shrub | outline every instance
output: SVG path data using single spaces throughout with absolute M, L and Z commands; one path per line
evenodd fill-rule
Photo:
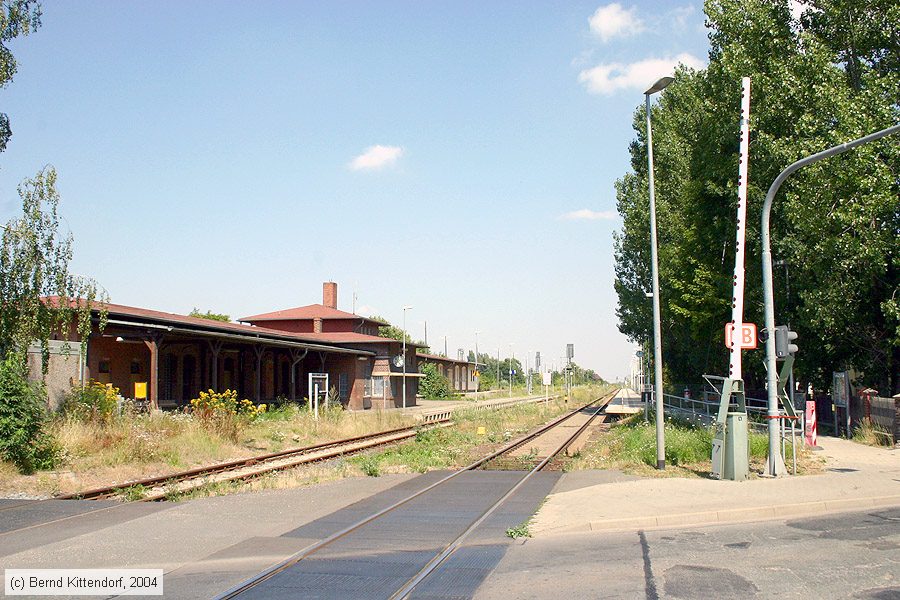
M 0 363 L 0 458 L 11 461 L 23 474 L 30 474 L 36 470 L 53 468 L 58 461 L 59 449 L 55 441 L 46 431 L 48 416 L 43 389 L 40 384 L 28 381 L 24 364 L 20 356 L 11 355 Z
M 232 440 L 236 440 L 244 425 L 266 411 L 266 404 L 255 405 L 248 399 L 238 400 L 236 391 L 231 389 L 221 392 L 216 392 L 211 389 L 206 392 L 200 392 L 199 397 L 190 401 L 191 413 L 208 429 L 215 431 Z
M 447 378 L 440 375 L 435 364 L 428 362 L 420 364 L 420 370 L 425 376 L 421 381 L 419 387 L 420 393 L 427 399 L 437 399 L 449 397 L 452 393 Z
M 110 384 L 104 384 L 98 381 L 91 380 L 83 386 L 76 384 L 65 398 L 60 410 L 65 416 L 81 421 L 105 424 L 109 422 L 117 411 L 121 398 L 119 394 L 119 389 L 114 387 Z

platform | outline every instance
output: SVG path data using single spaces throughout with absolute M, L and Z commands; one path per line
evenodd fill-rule
M 642 402 L 640 394 L 628 388 L 622 388 L 607 406 L 606 413 L 609 415 L 629 415 L 642 412 L 644 411 L 644 402 Z

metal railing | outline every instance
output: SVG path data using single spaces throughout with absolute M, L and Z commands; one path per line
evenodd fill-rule
M 721 402 L 697 398 L 663 394 L 664 409 L 669 413 L 691 413 L 692 418 L 709 426 L 715 423 Z M 786 455 L 785 451 L 789 433 L 792 449 L 793 475 L 797 472 L 796 451 L 796 419 L 789 418 L 782 409 L 779 414 L 781 445 L 782 443 L 782 456 Z M 768 427 L 767 422 L 763 420 L 766 416 L 767 410 L 762 406 L 747 405 L 746 410 L 748 414 L 748 425 L 750 429 L 758 433 L 765 433 Z M 758 402 L 764 405 L 765 401 L 753 398 L 748 398 L 745 400 Z M 790 428 L 789 432 L 785 424 L 786 420 L 790 422 Z M 733 403 L 729 408 L 738 408 Z

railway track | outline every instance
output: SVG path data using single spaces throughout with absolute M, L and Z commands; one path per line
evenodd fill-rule
M 450 408 L 442 411 L 428 412 L 418 416 L 420 423 L 406 427 L 326 442 L 305 447 L 291 449 L 154 477 L 57 496 L 56 500 L 93 500 L 119 498 L 130 489 L 139 489 L 139 501 L 157 501 L 184 494 L 209 484 L 249 480 L 263 475 L 341 456 L 348 455 L 410 439 L 424 429 L 449 426 L 455 408 Z M 498 410 L 524 403 L 544 402 L 545 398 L 530 398 L 524 401 L 502 401 L 462 408 L 480 410 Z
M 302 579 L 305 575 L 313 582 L 319 575 L 314 564 L 310 573 L 303 573 L 304 565 L 332 561 L 339 562 L 349 554 L 364 552 L 380 556 L 393 554 L 408 555 L 416 570 L 413 574 L 397 578 L 390 582 L 392 589 L 387 593 L 383 588 L 351 591 L 334 589 L 333 597 L 384 597 L 393 600 L 408 598 L 447 562 L 473 533 L 537 474 L 548 466 L 552 460 L 580 438 L 596 418 L 601 416 L 606 405 L 614 397 L 612 393 L 561 416 L 527 435 L 364 518 L 312 544 L 277 564 L 216 596 L 217 600 L 228 600 L 235 598 L 271 597 L 278 592 L 286 597 L 303 597 Z M 397 549 L 386 546 L 378 535 L 392 529 L 393 540 L 404 540 L 415 532 L 410 531 L 410 522 L 416 522 L 422 518 L 422 514 L 398 515 L 406 507 L 417 505 L 434 506 L 427 498 L 455 480 L 482 468 L 498 458 L 537 440 L 585 411 L 590 413 L 580 426 L 570 433 L 501 495 L 484 506 L 479 505 L 474 519 L 467 520 L 465 528 L 442 541 L 439 550 L 423 560 L 421 552 L 413 552 L 403 546 Z M 329 593 L 317 588 L 320 597 L 332 597 Z M 372 551 L 360 551 L 364 548 L 372 547 Z M 408 570 L 410 565 L 404 562 L 402 566 Z M 330 552 L 335 558 L 331 559 L 326 555 Z M 331 582 L 340 577 L 329 577 Z M 418 564 L 413 557 L 420 557 Z
M 415 437 L 421 430 L 449 426 L 451 420 L 447 418 L 426 423 L 348 438 L 222 463 L 185 471 L 59 496 L 56 500 L 77 499 L 106 499 L 119 497 L 130 488 L 140 487 L 143 491 L 140 501 L 156 501 L 179 495 L 209 484 L 253 479 L 262 475 L 354 453 L 403 441 Z

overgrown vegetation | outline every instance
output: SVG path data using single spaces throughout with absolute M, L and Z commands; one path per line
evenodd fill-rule
M 51 434 L 45 431 L 48 415 L 45 406 L 45 395 L 41 385 L 27 380 L 25 368 L 21 359 L 15 355 L 10 355 L 0 362 L 0 458 L 13 463 L 20 472 L 28 474 L 40 469 L 50 469 L 57 463 L 59 449 Z
M 900 5 L 894 0 L 810 0 L 800 3 L 802 16 L 793 19 L 789 0 L 706 0 L 705 9 L 710 35 L 709 65 L 703 70 L 681 69 L 652 109 L 660 271 L 666 381 L 698 381 L 701 373 L 727 373 L 727 351 L 722 342 L 722 324 L 730 319 L 737 194 L 739 118 L 742 76 L 752 78 L 748 206 L 746 242 L 746 322 L 762 323 L 760 237 L 760 212 L 767 189 L 784 168 L 803 157 L 894 125 L 900 115 L 900 73 L 896 23 L 900 22 Z M 865 373 L 867 384 L 889 394 L 900 391 L 900 258 L 897 172 L 900 168 L 900 146 L 895 135 L 801 169 L 786 180 L 774 202 L 771 226 L 773 258 L 786 265 L 775 269 L 775 299 L 780 321 L 791 323 L 800 335 L 796 377 L 827 390 L 832 372 L 851 366 Z M 617 207 L 624 224 L 615 241 L 619 329 L 635 341 L 652 338 L 651 306 L 644 293 L 650 286 L 646 115 L 642 102 L 634 113 L 635 140 L 630 144 L 631 170 L 617 182 Z M 749 386 L 756 387 L 764 378 L 760 351 L 749 353 L 743 371 Z
M 608 433 L 601 435 L 567 463 L 566 470 L 599 468 L 606 469 L 617 469 L 644 475 L 659 476 L 708 476 L 711 471 L 711 455 L 713 435 L 713 428 L 694 421 L 668 417 L 665 424 L 665 438 L 667 470 L 656 471 L 656 430 L 652 413 L 649 421 L 644 421 L 641 414 L 613 426 Z M 768 451 L 768 439 L 766 434 L 758 433 L 751 430 L 748 439 L 751 469 L 762 470 Z M 816 469 L 807 453 L 802 447 L 802 440 L 798 439 L 798 474 Z M 787 443 L 784 460 L 790 465 L 793 457 L 791 445 Z
M 238 400 L 237 391 L 228 389 L 222 392 L 216 392 L 211 389 L 205 392 L 200 392 L 199 397 L 190 401 L 190 414 L 209 430 L 214 431 L 232 441 L 236 441 L 249 422 L 264 414 L 267 408 L 265 404 L 256 405 L 248 399 Z
M 205 312 L 201 312 L 198 308 L 194 307 L 191 311 L 188 316 L 223 322 L 231 322 L 230 315 L 227 314 L 217 313 L 208 310 Z
M 83 386 L 75 384 L 67 395 L 60 408 L 60 413 L 67 418 L 100 424 L 108 423 L 118 411 L 123 400 L 119 393 L 119 389 L 107 384 L 91 380 Z
M 859 425 L 855 428 L 851 439 L 859 443 L 874 446 L 880 446 L 889 447 L 894 445 L 893 437 L 888 430 L 874 423 L 868 418 L 864 418 Z
M 423 395 L 425 399 L 442 399 L 450 397 L 452 393 L 448 379 L 440 374 L 437 367 L 434 363 L 426 362 L 420 362 L 419 367 L 420 372 L 426 376 L 419 381 L 419 392 Z

